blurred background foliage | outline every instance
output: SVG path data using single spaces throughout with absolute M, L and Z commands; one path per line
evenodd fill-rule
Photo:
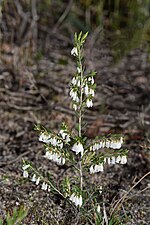
M 34 39 L 34 43 L 44 36 L 40 36 L 41 31 L 50 33 L 55 31 L 58 35 L 62 32 L 72 37 L 75 31 L 86 31 L 93 32 L 98 29 L 101 31 L 99 35 L 99 40 L 105 40 L 105 38 L 110 40 L 110 44 L 115 61 L 120 59 L 133 49 L 140 46 L 142 44 L 147 47 L 148 51 L 150 51 L 150 0 L 77 0 L 67 0 L 69 1 L 55 0 L 1 0 L 2 16 L 1 23 L 2 40 L 8 42 L 13 42 L 17 44 L 21 44 L 29 39 Z M 30 33 L 26 31 L 30 29 Z M 35 29 L 32 29 L 33 25 Z

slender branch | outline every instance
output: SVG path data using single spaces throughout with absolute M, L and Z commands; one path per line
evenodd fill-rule
M 39 172 L 30 165 L 30 167 L 34 173 L 40 177 L 41 179 L 47 183 L 49 183 L 50 187 L 55 191 L 64 199 L 66 199 L 62 193 L 48 180 L 43 177 Z
M 70 0 L 67 7 L 58 20 L 54 27 L 53 32 L 56 32 L 57 29 L 62 23 L 65 19 L 69 13 L 72 7 L 73 1 L 74 0 Z
M 111 213 L 111 217 L 116 209 L 117 207 L 118 209 L 120 205 L 121 207 L 121 205 L 126 198 L 127 196 L 135 186 L 137 186 L 146 176 L 150 175 L 150 172 L 146 173 L 141 179 L 140 177 L 140 180 L 135 183 L 127 192 L 128 193 L 125 193 L 122 197 L 116 204 L 113 208 L 112 212 Z
M 62 192 L 57 189 L 58 188 L 54 186 L 51 182 L 51 181 L 43 177 L 30 163 L 29 165 L 31 166 L 29 167 L 38 177 L 39 175 L 40 179 L 50 185 L 50 188 L 52 188 L 52 190 L 58 194 L 71 205 L 74 209 L 76 212 L 76 206 L 75 208 L 74 204 L 72 204 L 70 200 L 64 196 Z

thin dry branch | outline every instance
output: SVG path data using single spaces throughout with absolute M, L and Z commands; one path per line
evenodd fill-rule
M 139 179 L 141 180 L 138 181 L 125 193 L 116 204 L 115 206 L 112 206 L 113 209 L 110 216 L 112 216 L 115 211 L 117 210 L 118 211 L 117 209 L 119 209 L 127 197 L 128 195 L 134 188 L 135 187 L 146 177 L 149 175 L 150 175 L 150 172 L 146 173 L 142 178 Z

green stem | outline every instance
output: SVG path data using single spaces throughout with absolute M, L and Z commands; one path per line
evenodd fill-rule
M 30 169 L 31 167 L 32 171 L 35 171 L 33 172 L 41 178 L 41 180 L 42 180 L 46 182 L 47 183 L 49 183 L 50 187 L 55 191 L 61 196 L 63 196 L 61 197 L 65 199 L 64 195 L 53 185 L 50 181 L 46 179 L 37 171 L 30 165 Z
M 82 135 L 82 109 L 83 93 L 83 72 L 82 61 L 82 57 L 81 53 L 82 49 L 80 48 L 79 52 L 79 56 L 78 61 L 79 59 L 80 76 L 80 98 L 79 113 L 79 119 L 78 117 L 79 121 L 78 119 L 79 124 L 79 128 L 78 128 L 79 133 L 78 134 L 80 138 Z M 83 179 L 82 164 L 82 154 L 79 162 L 79 166 L 80 182 L 80 188 L 82 192 L 83 184 Z

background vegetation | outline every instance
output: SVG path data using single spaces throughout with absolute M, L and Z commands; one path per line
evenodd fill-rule
M 59 32 L 64 31 L 66 35 L 73 36 L 73 32 L 82 30 L 84 32 L 88 31 L 97 33 L 97 38 L 101 40 L 109 37 L 113 55 L 115 60 L 122 58 L 125 55 L 131 50 L 143 44 L 146 44 L 149 52 L 150 32 L 150 4 L 149 0 L 107 0 L 109 1 L 101 0 L 81 0 L 77 1 L 73 0 L 65 1 L 57 0 L 59 1 L 45 0 L 13 0 L 15 1 L 7 0 L 1 1 L 2 18 L 1 27 L 2 37 L 5 41 L 15 43 L 19 45 L 30 39 L 31 45 L 36 45 L 37 41 L 43 37 L 41 33 L 49 33 L 52 31 L 57 33 L 57 29 L 59 28 Z

